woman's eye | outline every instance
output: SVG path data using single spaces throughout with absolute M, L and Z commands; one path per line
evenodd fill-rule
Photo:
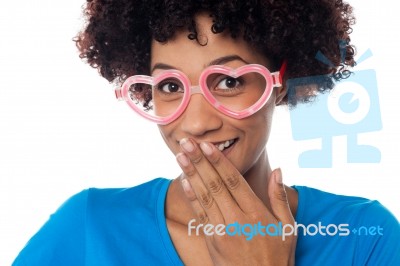
M 220 89 L 226 90 L 229 89 L 233 89 L 239 86 L 240 85 L 240 81 L 238 79 L 231 77 L 227 77 L 223 79 L 218 83 L 217 88 Z
M 181 92 L 183 91 L 180 85 L 177 85 L 179 84 L 168 82 L 170 83 L 165 83 L 159 86 L 159 89 L 163 92 L 168 93 Z

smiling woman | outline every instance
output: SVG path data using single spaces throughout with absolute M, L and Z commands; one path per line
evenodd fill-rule
M 87 24 L 75 39 L 81 56 L 105 78 L 120 85 L 116 92 L 117 98 L 126 101 L 133 110 L 157 125 L 164 141 L 176 158 L 182 172 L 176 179 L 159 178 L 128 189 L 89 189 L 69 198 L 31 240 L 15 260 L 14 265 L 292 265 L 394 265 L 400 262 L 400 227 L 395 217 L 378 202 L 358 197 L 338 195 L 303 186 L 287 186 L 283 184 L 281 170 L 271 168 L 266 146 L 270 135 L 275 106 L 287 104 L 293 107 L 312 99 L 316 92 L 330 91 L 335 81 L 349 76 L 349 67 L 354 66 L 354 50 L 349 37 L 353 21 L 352 8 L 341 0 L 285 1 L 114 1 L 88 0 L 85 10 Z M 311 93 L 298 95 L 285 85 L 288 79 L 312 75 L 323 76 L 317 83 L 307 84 L 316 89 Z M 327 65 L 315 59 L 317 51 L 322 51 L 333 64 Z M 337 46 L 340 39 L 343 47 Z M 197 234 L 191 234 L 194 227 Z

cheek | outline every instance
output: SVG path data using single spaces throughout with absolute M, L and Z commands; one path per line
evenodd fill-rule
M 269 104 L 262 108 L 260 111 L 253 115 L 245 126 L 247 128 L 248 136 L 248 141 L 249 150 L 254 152 L 254 155 L 257 156 L 265 149 L 270 135 L 274 106 L 273 101 L 272 104 Z
M 264 147 L 266 144 L 268 140 L 270 132 L 270 123 L 265 115 L 260 115 L 254 122 L 247 127 L 250 134 L 251 139 L 250 140 L 252 144 L 251 145 L 251 149 L 257 149 L 260 147 Z
M 268 133 L 268 136 L 271 129 L 272 120 L 275 107 L 274 100 L 272 96 L 271 98 L 265 106 L 258 112 L 254 115 L 254 121 L 252 121 L 252 126 L 255 127 L 260 128 L 258 129 L 262 132 Z

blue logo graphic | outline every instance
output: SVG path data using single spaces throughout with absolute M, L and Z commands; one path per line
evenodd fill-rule
M 321 149 L 305 151 L 299 155 L 298 162 L 300 168 L 327 168 L 332 167 L 332 137 L 343 135 L 347 136 L 347 163 L 379 163 L 381 159 L 381 154 L 379 149 L 373 146 L 367 145 L 359 145 L 357 139 L 357 134 L 362 133 L 378 131 L 382 129 L 382 125 L 379 102 L 376 75 L 375 70 L 370 69 L 353 72 L 348 78 L 335 83 L 335 88 L 329 93 L 318 94 L 315 100 L 311 103 L 299 104 L 290 111 L 293 140 L 308 140 L 321 138 Z M 314 90 L 309 85 L 305 86 L 301 84 L 309 84 L 313 81 L 319 81 L 327 77 L 321 76 L 315 76 L 311 77 L 299 78 L 287 80 L 287 86 L 288 90 L 301 95 L 308 94 Z M 358 60 L 357 64 L 372 56 L 371 50 L 367 50 Z M 327 58 L 318 52 L 316 58 L 328 65 L 333 65 Z

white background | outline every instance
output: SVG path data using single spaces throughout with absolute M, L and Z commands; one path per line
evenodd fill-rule
M 112 85 L 99 77 L 96 71 L 81 62 L 74 44 L 71 40 L 82 24 L 80 16 L 82 0 L 56 1 L 42 0 L 2 1 L 0 8 L 0 265 L 9 265 L 18 252 L 62 202 L 72 195 L 88 187 L 118 187 L 133 186 L 158 176 L 173 178 L 180 173 L 174 158 L 161 140 L 156 126 L 145 123 L 122 103 L 115 100 Z M 381 110 L 383 122 L 383 131 L 359 135 L 360 142 L 378 147 L 382 153 L 381 164 L 346 164 L 345 152 L 346 138 L 340 137 L 334 138 L 334 166 L 328 169 L 298 169 L 297 157 L 300 152 L 319 145 L 319 141 L 293 142 L 291 135 L 288 111 L 283 108 L 276 112 L 273 133 L 268 145 L 272 167 L 282 167 L 285 183 L 306 185 L 341 194 L 356 195 L 379 200 L 400 219 L 400 206 L 398 165 L 399 143 L 399 62 L 398 42 L 394 39 L 400 25 L 397 10 L 389 0 L 359 0 L 349 2 L 354 5 L 358 23 L 354 28 L 353 41 L 357 44 L 360 56 L 368 47 L 375 54 L 356 69 L 374 69 L 377 73 Z

